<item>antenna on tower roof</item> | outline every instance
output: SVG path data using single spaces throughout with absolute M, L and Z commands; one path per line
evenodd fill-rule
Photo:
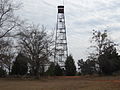
M 61 5 L 64 6 L 64 0 L 60 0 Z
M 64 0 L 63 1 L 63 7 L 64 5 Z

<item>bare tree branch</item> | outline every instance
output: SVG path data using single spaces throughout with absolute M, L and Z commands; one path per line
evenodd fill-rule
M 17 27 L 19 23 L 18 24 L 19 20 L 18 17 L 15 17 L 14 11 L 17 10 L 19 3 L 18 5 L 14 5 L 14 4 L 12 0 L 0 0 L 0 38 L 2 38 L 6 36 L 6 34 L 15 29 L 16 25 Z

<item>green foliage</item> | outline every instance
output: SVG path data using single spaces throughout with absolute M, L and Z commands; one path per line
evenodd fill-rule
M 116 50 L 117 49 L 113 47 L 115 46 L 112 46 L 108 47 L 108 48 L 104 50 L 104 54 L 100 55 L 98 59 L 99 60 L 99 64 L 103 74 L 110 75 L 114 72 L 115 72 L 120 70 L 120 59 L 118 54 Z
M 0 77 L 4 77 L 6 75 L 6 71 L 4 70 L 0 67 Z
M 92 42 L 94 42 L 94 45 L 91 47 L 95 49 L 95 53 L 92 55 L 95 55 L 91 57 L 93 57 L 94 60 L 95 58 L 96 64 L 98 67 L 97 69 L 100 75 L 101 74 L 110 75 L 114 73 L 115 72 L 120 70 L 120 57 L 117 52 L 116 48 L 116 44 L 112 41 L 109 39 L 108 35 L 107 30 L 104 30 L 104 32 L 98 31 L 93 30 Z
M 56 65 L 52 62 L 50 65 L 50 66 L 47 71 L 47 75 L 52 76 L 62 76 L 63 75 L 63 71 L 59 65 L 60 64 L 56 64 Z
M 12 75 L 23 75 L 27 74 L 28 68 L 27 63 L 27 59 L 23 54 L 19 53 L 17 57 L 16 56 L 16 60 L 13 62 L 12 71 Z
M 72 56 L 70 56 L 72 55 L 68 56 L 66 61 L 65 62 L 65 67 L 66 71 L 65 71 L 67 76 L 72 76 L 76 75 L 76 68 L 74 60 Z
M 55 64 L 55 72 L 54 70 L 55 76 L 62 76 L 63 75 L 63 71 L 59 65 L 58 63 L 56 66 Z
M 50 65 L 50 66 L 47 71 L 47 75 L 52 76 L 56 75 L 55 74 L 55 64 L 52 62 Z
M 95 64 L 96 63 L 88 59 L 85 61 L 84 62 L 82 58 L 81 60 L 78 60 L 78 64 L 79 68 L 81 74 L 84 75 L 92 74 L 96 72 Z

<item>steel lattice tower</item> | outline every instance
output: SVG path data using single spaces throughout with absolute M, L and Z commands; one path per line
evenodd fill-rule
M 64 6 L 62 5 L 60 6 L 58 6 L 57 22 L 56 29 L 56 36 L 55 45 L 55 49 L 54 62 L 57 63 L 62 67 L 64 67 L 64 63 L 67 58 L 68 54 L 67 42 L 66 29 L 65 21 L 64 10 Z

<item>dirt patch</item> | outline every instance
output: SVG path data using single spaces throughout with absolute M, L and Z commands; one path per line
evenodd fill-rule
M 46 81 L 40 80 L 31 80 L 33 81 L 25 80 L 8 80 L 4 79 L 0 80 L 0 90 L 120 90 L 120 80 L 117 79 L 120 77 L 86 77 L 88 78 L 81 76 L 63 76 L 61 77 L 49 77 L 44 80 Z

